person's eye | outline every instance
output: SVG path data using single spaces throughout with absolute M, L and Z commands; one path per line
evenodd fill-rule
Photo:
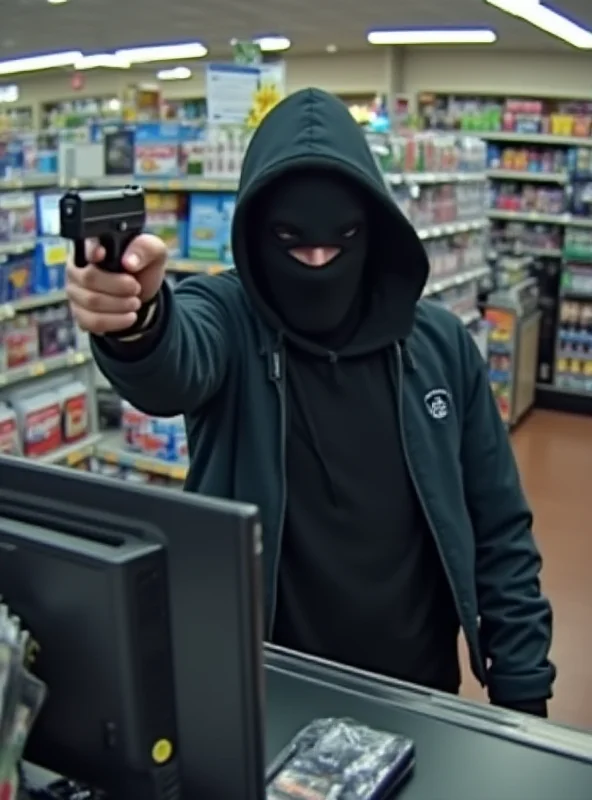
M 274 232 L 278 239 L 282 241 L 289 242 L 295 241 L 298 237 L 298 233 L 292 228 L 288 226 L 284 225 L 276 225 L 274 228 Z
M 355 237 L 359 233 L 360 229 L 360 225 L 350 225 L 345 228 L 342 233 L 342 237 L 345 239 L 351 239 Z

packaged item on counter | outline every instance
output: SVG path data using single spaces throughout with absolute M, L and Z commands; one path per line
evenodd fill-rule
M 12 403 L 18 419 L 23 446 L 23 455 L 31 457 L 41 457 L 57 449 L 62 443 L 62 419 L 60 399 L 56 391 L 51 390 L 29 397 L 16 395 Z
M 64 443 L 72 443 L 85 437 L 89 430 L 89 406 L 87 386 L 80 381 L 72 381 L 59 387 L 57 393 L 61 407 L 62 421 L 62 435 Z
M 39 356 L 39 347 L 38 332 L 33 314 L 23 314 L 17 315 L 14 319 L 4 323 L 3 332 L 4 367 L 8 370 L 28 364 L 36 360 Z
M 17 416 L 14 410 L 3 404 L 0 407 L 0 453 L 6 455 L 20 455 L 21 451 L 19 430 Z

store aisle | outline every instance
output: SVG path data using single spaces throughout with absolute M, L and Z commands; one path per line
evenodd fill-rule
M 511 437 L 520 468 L 524 487 L 535 514 L 535 533 L 544 558 L 543 585 L 553 604 L 555 613 L 555 628 L 553 658 L 558 668 L 558 679 L 550 713 L 554 720 L 592 729 L 592 418 L 566 415 L 535 410 Z M 476 699 L 482 694 L 473 681 L 467 680 L 462 693 Z

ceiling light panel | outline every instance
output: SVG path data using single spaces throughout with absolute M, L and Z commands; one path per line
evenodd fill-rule
M 73 67 L 82 57 L 82 53 L 78 51 L 69 51 L 4 61 L 0 61 L 0 75 L 7 75 L 38 71 L 56 68 Z
M 559 12 L 536 0 L 485 0 L 488 4 L 510 15 L 527 22 L 539 29 L 579 49 L 592 49 L 592 32 L 566 17 Z
M 378 30 L 369 32 L 367 37 L 369 44 L 380 45 L 427 45 L 450 44 L 490 44 L 495 42 L 497 38 L 496 33 L 489 29 L 422 29 L 396 30 Z
M 189 43 L 122 49 L 116 51 L 116 55 L 132 63 L 138 64 L 174 60 L 179 60 L 201 58 L 207 54 L 207 48 L 202 44 L 198 42 L 191 42 Z

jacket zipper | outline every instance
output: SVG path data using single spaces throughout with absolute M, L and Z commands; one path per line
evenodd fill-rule
M 272 355 L 272 377 L 278 393 L 280 408 L 281 439 L 280 444 L 280 465 L 282 476 L 282 504 L 280 514 L 273 579 L 273 597 L 267 636 L 272 639 L 277 607 L 277 600 L 279 569 L 281 554 L 287 499 L 286 456 L 286 420 L 285 397 L 281 371 L 281 355 L 279 351 L 274 351 Z
M 397 376 L 396 387 L 398 422 L 400 429 L 403 457 L 421 509 L 433 539 L 449 586 L 451 590 L 454 603 L 462 625 L 462 620 L 464 616 L 457 592 L 445 559 L 442 548 L 437 535 L 436 530 L 420 490 L 408 452 L 404 424 L 403 397 L 403 377 L 404 373 L 400 345 L 396 342 L 397 366 Z

